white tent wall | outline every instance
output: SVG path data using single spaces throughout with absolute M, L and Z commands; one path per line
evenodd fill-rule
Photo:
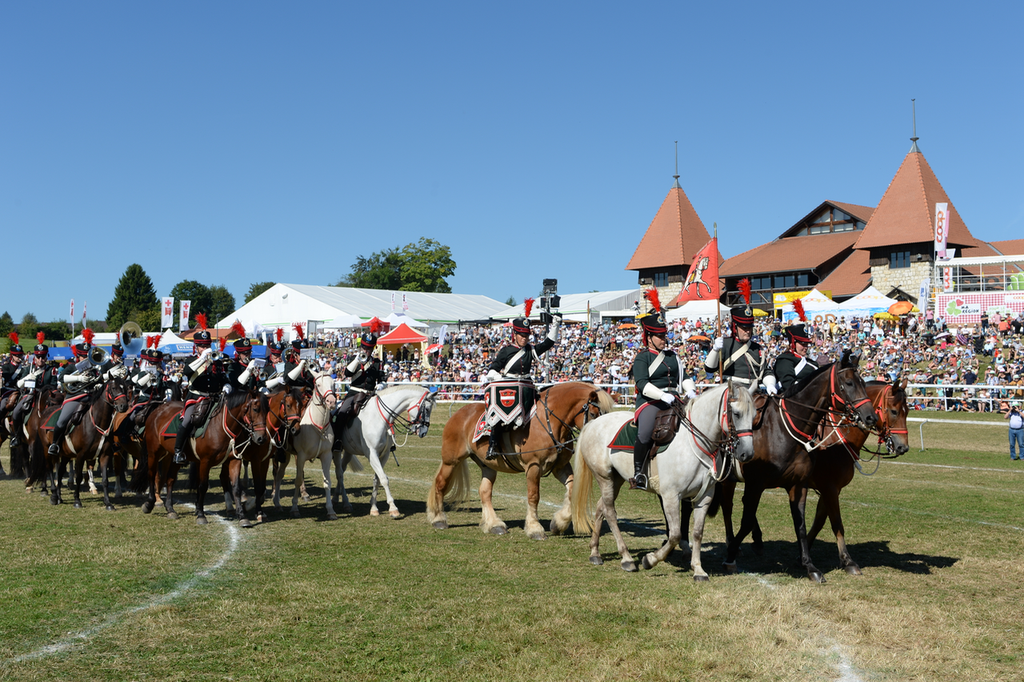
M 603 317 L 625 317 L 634 315 L 633 302 L 642 300 L 642 293 L 640 288 L 628 290 L 620 290 L 561 295 L 559 310 L 565 321 L 587 322 L 587 311 L 597 311 Z M 522 316 L 525 304 L 521 303 L 500 314 L 494 315 L 495 319 L 511 319 Z M 531 314 L 531 319 L 538 319 L 541 311 L 539 297 L 537 295 Z

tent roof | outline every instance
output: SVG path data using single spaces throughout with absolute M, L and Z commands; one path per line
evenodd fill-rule
M 415 343 L 421 343 L 427 340 L 427 336 L 414 330 L 406 324 L 403 323 L 378 339 L 378 344 L 392 345 L 396 344 Z
M 874 286 L 870 286 L 859 294 L 850 299 L 839 304 L 840 310 L 857 309 L 867 307 L 884 306 L 888 307 L 897 301 L 888 297 L 881 293 Z
M 393 312 L 385 318 L 381 320 L 392 327 L 396 327 L 402 324 L 406 324 L 410 327 L 416 327 L 425 328 L 429 326 L 427 324 L 414 319 L 405 314 L 397 312 Z
M 588 303 L 591 311 L 595 310 L 609 314 L 622 314 L 627 315 L 633 313 L 633 303 L 643 299 L 641 288 L 634 289 L 561 295 L 559 311 L 565 315 L 586 313 L 588 309 Z M 494 319 L 511 319 L 522 316 L 525 304 L 521 304 L 508 308 L 506 312 L 494 315 Z M 531 314 L 532 319 L 538 318 L 541 311 L 538 298 L 534 304 Z

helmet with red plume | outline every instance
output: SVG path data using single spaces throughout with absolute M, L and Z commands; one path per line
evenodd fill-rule
M 19 344 L 19 337 L 17 333 L 12 331 L 8 335 L 12 345 L 11 346 L 9 352 L 12 356 L 20 357 L 24 355 L 24 349 Z
M 44 358 L 48 357 L 48 346 L 44 345 L 45 337 L 45 333 L 41 331 L 36 333 L 37 344 L 34 348 L 34 354 L 38 357 Z
M 640 318 L 640 323 L 645 338 L 650 335 L 658 335 L 667 333 L 667 326 L 665 322 L 658 292 L 656 288 L 652 288 L 643 291 L 644 298 L 649 302 L 652 308 L 652 312 Z
M 207 326 L 207 317 L 205 313 L 198 313 L 196 316 L 196 320 L 199 330 L 193 336 L 193 343 L 198 346 L 209 347 L 212 345 L 212 337 Z

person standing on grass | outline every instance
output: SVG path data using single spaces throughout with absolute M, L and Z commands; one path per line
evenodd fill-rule
M 1005 419 L 1009 420 L 1009 443 L 1011 460 L 1024 460 L 1024 421 L 1018 408 L 1016 402 L 1012 402 L 1009 410 L 1005 416 Z

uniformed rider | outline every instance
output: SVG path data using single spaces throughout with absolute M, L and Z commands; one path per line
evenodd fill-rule
M 357 413 L 356 406 L 357 401 L 363 403 L 375 394 L 377 386 L 385 382 L 385 376 L 381 360 L 373 355 L 377 342 L 377 334 L 370 332 L 360 336 L 360 350 L 345 367 L 344 376 L 351 381 L 347 394 L 335 411 L 332 422 L 335 438 L 333 449 L 339 449 L 344 429 L 349 425 Z
M 200 408 L 208 408 L 214 397 L 221 391 L 227 380 L 221 362 L 215 359 L 213 354 L 211 333 L 206 329 L 205 315 L 201 314 L 196 317 L 203 320 L 199 323 L 200 330 L 196 332 L 193 338 L 195 353 L 184 361 L 183 374 L 189 383 L 180 428 L 175 439 L 174 463 L 180 465 L 186 462 L 184 447 L 188 442 L 195 427 L 195 419 Z
M 164 379 L 162 366 L 163 354 L 157 347 L 160 336 L 153 335 L 146 339 L 147 347 L 140 353 L 139 362 L 131 376 L 131 381 L 134 389 L 133 403 L 129 411 L 130 420 L 136 427 L 143 428 L 149 413 L 163 402 L 167 387 Z M 130 421 L 126 419 L 124 423 Z
M 252 392 L 261 386 L 258 363 L 252 357 L 252 344 L 248 338 L 243 337 L 236 340 L 233 344 L 235 356 L 227 365 L 227 382 L 224 388 L 225 393 L 230 393 L 235 391 Z
M 0 367 L 0 420 L 4 420 L 13 408 L 16 400 L 17 384 L 17 378 L 21 371 L 25 351 L 19 343 L 19 335 L 15 332 L 11 332 L 9 336 L 11 343 L 7 358 Z
M 631 370 L 636 392 L 634 422 L 637 427 L 637 436 L 634 446 L 634 476 L 629 480 L 630 488 L 646 490 L 648 485 L 647 475 L 642 472 L 653 446 L 652 435 L 657 414 L 662 410 L 669 409 L 683 394 L 688 398 L 696 398 L 696 386 L 691 379 L 682 377 L 682 368 L 676 353 L 668 347 L 667 326 L 660 312 L 655 312 L 640 319 L 645 348 L 635 357 Z
M 53 432 L 53 440 L 47 451 L 51 455 L 59 455 L 62 449 L 64 436 L 69 423 L 77 413 L 88 408 L 94 392 L 102 388 L 102 373 L 110 368 L 109 360 L 102 365 L 96 365 L 89 359 L 92 348 L 93 332 L 87 328 L 82 332 L 83 342 L 73 346 L 73 361 L 65 365 L 59 376 L 60 385 L 65 393 L 65 398 L 62 404 L 57 422 Z
M 262 376 L 265 386 L 270 392 L 285 384 L 284 371 L 284 363 L 282 359 L 283 346 L 281 340 L 283 333 L 283 329 L 279 328 L 276 331 L 276 342 L 272 341 L 267 344 L 267 356 L 266 361 L 263 367 Z
M 762 382 L 767 393 L 774 396 L 777 392 L 776 378 L 767 367 L 767 362 L 761 346 L 753 339 L 754 319 L 751 307 L 747 304 L 736 306 L 731 309 L 731 337 L 716 337 L 712 350 L 705 359 L 705 370 L 711 374 L 719 370 L 719 360 L 722 359 L 722 382 L 731 378 L 733 382 L 755 388 Z
M 16 406 L 13 410 L 11 420 L 13 429 L 11 433 L 11 448 L 19 445 L 22 432 L 22 423 L 24 418 L 37 396 L 46 388 L 56 388 L 58 375 L 55 367 L 48 362 L 48 346 L 44 344 L 45 334 L 40 331 L 37 335 L 37 344 L 33 350 L 33 360 L 31 364 L 23 363 L 17 376 L 16 385 L 21 393 Z
M 308 344 L 301 334 L 301 329 L 296 325 L 299 336 L 291 342 L 291 346 L 286 353 L 283 373 L 286 384 L 290 387 L 297 387 L 312 392 L 315 382 L 315 378 L 308 368 L 306 359 L 300 358 L 301 350 L 308 348 Z
M 785 395 L 791 395 L 796 384 L 814 374 L 818 367 L 817 363 L 808 355 L 808 350 L 811 344 L 811 340 L 805 328 L 805 324 L 793 324 L 786 328 L 785 332 L 790 342 L 790 349 L 779 356 L 776 360 L 774 367 L 774 373 L 777 380 L 779 390 Z
M 485 377 L 489 381 L 513 380 L 522 383 L 520 396 L 524 423 L 529 418 L 535 397 L 531 374 L 532 366 L 535 359 L 539 362 L 539 356 L 551 349 L 557 343 L 562 316 L 559 312 L 552 313 L 552 321 L 546 338 L 534 346 L 529 341 L 532 332 L 528 315 L 530 306 L 525 306 L 526 316 L 514 319 L 512 323 L 512 342 L 500 350 L 490 365 Z M 503 423 L 495 422 L 491 426 L 487 459 L 493 459 L 499 455 L 498 450 Z

